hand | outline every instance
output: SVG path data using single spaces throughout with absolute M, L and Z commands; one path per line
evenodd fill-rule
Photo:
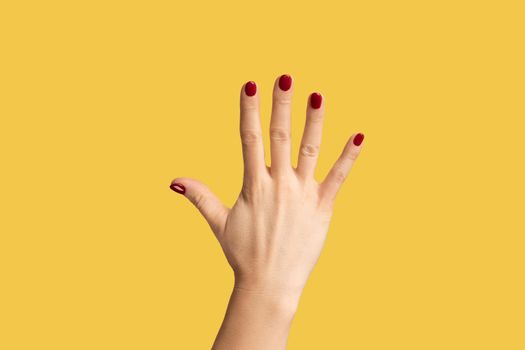
M 324 96 L 316 92 L 309 96 L 306 112 L 306 123 L 301 143 L 297 168 L 291 166 L 291 136 L 290 127 L 291 105 L 294 86 L 292 76 L 282 75 L 274 84 L 270 131 L 271 149 L 271 167 L 266 167 L 259 112 L 259 96 L 255 82 L 247 82 L 241 90 L 240 103 L 240 132 L 244 163 L 243 187 L 233 207 L 229 209 L 203 184 L 196 180 L 182 177 L 173 180 L 171 188 L 185 195 L 200 211 L 207 221 L 222 247 L 226 257 L 234 272 L 236 288 L 261 293 L 299 295 L 320 255 L 332 216 L 335 197 L 361 150 L 364 134 L 353 134 L 346 144 L 342 153 L 324 180 L 320 184 L 313 178 L 320 147 L 325 103 Z
M 364 134 L 353 134 L 346 144 L 342 153 L 322 183 L 317 183 L 313 177 L 320 147 L 325 102 L 322 94 L 312 93 L 308 99 L 305 127 L 301 143 L 297 168 L 291 166 L 291 142 L 290 121 L 293 81 L 292 76 L 284 75 L 274 82 L 272 112 L 270 127 L 271 168 L 266 166 L 259 113 L 259 97 L 256 84 L 251 81 L 242 86 L 240 100 L 240 133 L 242 144 L 244 167 L 243 187 L 233 207 L 229 209 L 201 182 L 188 178 L 175 178 L 170 187 L 177 192 L 184 194 L 202 213 L 216 236 L 235 275 L 235 284 L 224 320 L 213 346 L 213 350 L 238 349 L 263 350 L 285 349 L 289 330 L 303 289 L 310 274 L 318 259 L 324 243 L 333 211 L 335 197 L 361 150 Z

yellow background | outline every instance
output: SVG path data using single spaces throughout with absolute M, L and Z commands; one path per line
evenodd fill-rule
M 0 349 L 209 349 L 223 317 L 234 277 L 205 221 L 191 203 L 167 188 L 172 178 L 181 176 L 202 179 L 230 207 L 235 201 L 242 182 L 242 159 L 238 128 L 238 101 L 241 84 L 254 79 L 260 90 L 267 156 L 272 84 L 278 75 L 289 72 L 296 80 L 293 110 L 294 165 L 304 120 L 307 95 L 318 90 L 326 96 L 326 120 L 317 177 L 322 179 L 353 132 L 365 132 L 365 147 L 339 195 L 326 247 L 304 293 L 289 339 L 289 349 L 525 349 L 524 226 L 524 12 L 523 1 L 409 1 L 313 2 L 27 1 L 3 1 L 0 6 L 0 152 L 1 156 L 0 203 Z

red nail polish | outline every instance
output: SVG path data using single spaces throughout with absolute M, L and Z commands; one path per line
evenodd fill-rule
M 183 185 L 179 183 L 172 183 L 170 186 L 171 189 L 176 192 L 182 194 L 184 194 L 186 190 L 184 185 Z
M 364 139 L 364 134 L 360 133 L 358 133 L 358 134 L 354 136 L 353 143 L 353 144 L 357 146 L 361 145 L 361 144 Z
M 310 96 L 310 103 L 311 107 L 315 109 L 319 109 L 321 107 L 322 101 L 322 95 L 318 93 L 312 93 Z
M 245 85 L 245 92 L 247 96 L 252 96 L 256 94 L 257 88 L 256 83 L 253 81 L 248 81 Z
M 284 74 L 283 76 L 282 74 L 279 80 L 279 88 L 283 91 L 288 91 L 290 88 L 292 83 L 292 79 L 290 75 Z

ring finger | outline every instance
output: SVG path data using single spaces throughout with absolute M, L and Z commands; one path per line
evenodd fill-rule
M 324 113 L 324 98 L 320 93 L 314 92 L 309 97 L 307 108 L 305 126 L 299 152 L 297 170 L 297 174 L 303 179 L 314 176 L 315 169 L 317 162 L 321 142 Z

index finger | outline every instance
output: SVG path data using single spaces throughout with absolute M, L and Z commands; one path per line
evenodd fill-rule
M 242 145 L 244 165 L 244 180 L 248 181 L 253 178 L 259 176 L 262 172 L 266 171 L 264 149 L 260 120 L 259 105 L 259 95 L 257 92 L 257 84 L 253 81 L 249 81 L 242 86 L 240 101 L 240 133 Z

